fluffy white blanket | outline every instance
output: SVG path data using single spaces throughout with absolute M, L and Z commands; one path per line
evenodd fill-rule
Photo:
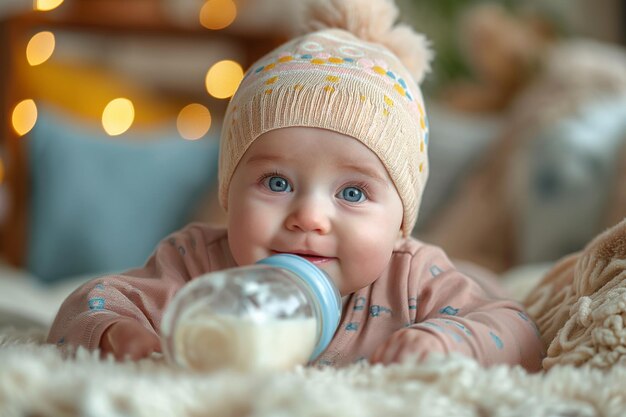
M 242 374 L 227 372 L 206 375 L 194 374 L 171 369 L 159 360 L 144 360 L 137 363 L 119 363 L 98 359 L 95 355 L 83 350 L 74 358 L 64 358 L 54 346 L 43 344 L 44 334 L 42 330 L 18 330 L 7 328 L 0 330 L 0 417 L 24 416 L 51 417 L 79 416 L 102 417 L 131 416 L 188 416 L 192 417 L 281 416 L 384 417 L 391 416 L 463 416 L 550 417 L 626 416 L 626 367 L 615 366 L 608 370 L 587 367 L 555 366 L 545 373 L 529 374 L 517 367 L 498 366 L 486 369 L 469 359 L 458 357 L 446 358 L 436 357 L 421 365 L 406 364 L 386 367 L 361 364 L 342 369 L 323 369 L 301 368 L 286 373 Z

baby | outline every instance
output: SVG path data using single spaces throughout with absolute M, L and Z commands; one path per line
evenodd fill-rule
M 312 5 L 308 13 L 312 29 L 316 30 L 285 44 L 259 60 L 249 69 L 227 110 L 222 130 L 219 171 L 219 200 L 228 214 L 227 229 L 194 223 L 164 239 L 144 267 L 123 274 L 101 277 L 78 288 L 63 304 L 47 337 L 50 343 L 99 349 L 118 358 L 143 358 L 160 349 L 158 331 L 164 308 L 173 295 L 186 283 L 207 272 L 249 264 L 277 253 L 292 253 L 304 257 L 328 273 L 343 296 L 343 310 L 339 327 L 329 346 L 318 358 L 315 364 L 340 366 L 367 358 L 371 363 L 394 363 L 409 357 L 423 359 L 431 352 L 467 354 L 486 366 L 498 363 L 520 364 L 531 370 L 540 369 L 543 347 L 533 324 L 518 303 L 498 297 L 496 284 L 480 284 L 457 270 L 440 249 L 410 238 L 428 173 L 428 127 L 419 85 L 431 57 L 424 38 L 405 26 L 393 26 L 398 11 L 388 0 L 325 0 Z

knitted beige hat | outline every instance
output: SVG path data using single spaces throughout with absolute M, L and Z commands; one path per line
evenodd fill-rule
M 219 168 L 219 201 L 227 211 L 229 183 L 238 162 L 254 140 L 264 133 L 279 128 L 300 126 L 324 128 L 356 138 L 376 154 L 387 170 L 403 203 L 404 213 L 402 228 L 403 235 L 408 236 L 415 224 L 421 198 L 428 174 L 428 128 L 422 96 L 418 84 L 429 67 L 431 56 L 425 38 L 404 25 L 393 25 L 398 13 L 392 0 L 316 0 L 309 8 L 307 21 L 312 32 L 286 43 L 257 61 L 247 72 L 227 108 L 221 138 Z

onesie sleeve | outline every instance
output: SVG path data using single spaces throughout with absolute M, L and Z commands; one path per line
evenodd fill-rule
M 411 268 L 411 272 L 418 283 L 417 309 L 415 321 L 410 328 L 424 333 L 423 341 L 432 349 L 446 353 L 457 352 L 474 358 L 483 365 L 506 364 L 514 365 L 519 364 L 532 371 L 541 369 L 541 362 L 544 355 L 544 348 L 537 328 L 519 303 L 498 296 L 502 291 L 497 282 L 481 279 L 481 284 L 456 269 L 441 249 L 431 246 L 424 246 L 414 257 Z
M 180 287 L 193 278 L 211 270 L 211 264 L 207 247 L 211 238 L 211 233 L 199 226 L 191 225 L 161 241 L 144 267 L 131 270 L 122 274 L 99 277 L 84 284 L 74 291 L 62 304 L 48 334 L 48 342 L 62 346 L 83 346 L 89 349 L 98 349 L 102 335 L 107 328 L 118 321 L 127 320 L 138 321 L 149 330 L 157 335 L 164 307 Z

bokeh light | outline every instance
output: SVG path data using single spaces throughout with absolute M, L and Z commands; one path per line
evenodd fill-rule
M 56 8 L 62 4 L 64 0 L 35 0 L 35 2 L 34 6 L 35 10 L 44 11 L 48 11 L 52 10 Z
M 0 183 L 1 185 L 4 181 L 5 175 L 5 168 L 4 163 L 2 159 L 0 159 Z
M 234 61 L 228 60 L 224 60 L 218 62 L 211 67 L 207 73 L 205 81 L 207 92 L 214 97 L 222 99 L 231 97 L 235 92 L 243 78 L 244 73 L 241 65 Z
M 107 104 L 102 115 L 102 125 L 107 134 L 111 136 L 119 135 L 127 131 L 134 121 L 135 113 L 133 104 L 128 98 L 116 98 Z
M 40 65 L 49 59 L 55 48 L 55 37 L 53 33 L 48 31 L 42 31 L 32 36 L 26 47 L 26 55 L 28 63 L 32 66 Z
M 204 136 L 210 128 L 212 119 L 210 111 L 204 106 L 195 102 L 184 107 L 179 113 L 177 120 L 177 128 L 180 134 L 184 139 L 191 140 L 197 140 Z
M 200 10 L 199 20 L 202 26 L 212 30 L 217 30 L 225 28 L 231 24 L 235 19 L 237 15 L 237 8 L 233 0 L 207 0 Z
M 31 99 L 27 99 L 18 103 L 15 107 L 12 114 L 12 127 L 19 136 L 23 136 L 31 130 L 36 123 L 38 114 L 35 102 Z

